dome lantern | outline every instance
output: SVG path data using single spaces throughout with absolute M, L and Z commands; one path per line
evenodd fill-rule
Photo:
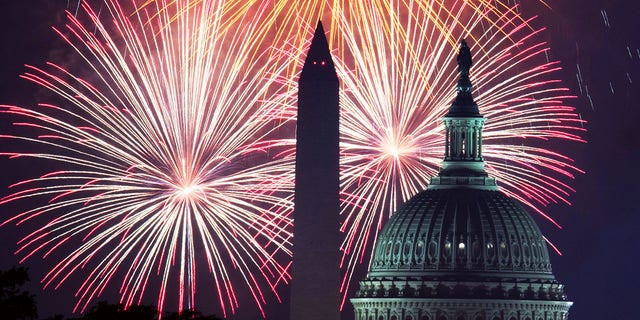
M 462 187 L 492 190 L 497 190 L 496 180 L 488 176 L 485 170 L 485 164 L 482 154 L 482 133 L 484 124 L 486 120 L 480 113 L 477 105 L 472 96 L 472 85 L 469 74 L 473 62 L 470 50 L 464 39 L 460 45 L 460 50 L 457 57 L 458 69 L 460 76 L 457 87 L 457 95 L 448 112 L 443 119 L 445 130 L 445 151 L 442 169 L 437 177 L 431 177 L 429 188 L 434 189 L 457 188 Z

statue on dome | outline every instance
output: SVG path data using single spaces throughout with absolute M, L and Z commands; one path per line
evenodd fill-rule
M 472 58 L 471 54 L 470 49 L 466 43 L 467 42 L 463 39 L 460 44 L 460 49 L 457 58 L 458 68 L 458 72 L 463 75 L 468 75 L 470 69 L 472 65 Z

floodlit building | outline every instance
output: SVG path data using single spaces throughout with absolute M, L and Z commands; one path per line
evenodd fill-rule
M 445 151 L 443 164 L 438 176 L 432 177 L 429 187 L 411 198 L 390 218 L 380 233 L 366 278 L 360 282 L 359 289 L 352 300 L 356 320 L 567 320 L 570 306 L 562 286 L 553 275 L 546 243 L 536 223 L 519 202 L 499 191 L 495 179 L 486 174 L 482 152 L 482 130 L 485 121 L 472 97 L 472 84 L 469 77 L 472 61 L 469 47 L 462 41 L 457 59 L 460 76 L 457 86 L 457 96 L 443 120 L 445 128 Z

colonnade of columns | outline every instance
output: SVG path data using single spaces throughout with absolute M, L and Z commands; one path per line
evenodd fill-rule
M 445 129 L 445 160 L 482 161 L 482 132 L 485 118 L 479 118 L 465 119 L 458 118 L 454 119 L 444 119 Z

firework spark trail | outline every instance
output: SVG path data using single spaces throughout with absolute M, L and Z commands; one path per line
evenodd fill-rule
M 272 138 L 280 126 L 289 122 L 281 106 L 290 104 L 294 93 L 287 82 L 285 55 L 258 45 L 269 35 L 269 21 L 275 17 L 258 1 L 205 2 L 195 6 L 187 1 L 148 2 L 129 14 L 116 0 L 103 2 L 113 26 L 105 24 L 88 3 L 82 2 L 80 17 L 68 12 L 68 24 L 56 33 L 82 58 L 92 80 L 87 80 L 52 62 L 43 67 L 29 66 L 23 77 L 50 90 L 63 101 L 59 104 L 42 103 L 37 107 L 2 106 L 1 112 L 25 119 L 14 125 L 31 128 L 35 135 L 2 135 L 3 139 L 15 139 L 42 152 L 3 152 L 7 156 L 41 158 L 62 162 L 71 169 L 53 172 L 11 186 L 17 191 L 0 200 L 2 204 L 36 198 L 50 199 L 48 203 L 16 215 L 2 224 L 44 219 L 49 222 L 22 238 L 18 252 L 26 259 L 35 255 L 44 257 L 70 243 L 79 243 L 53 267 L 43 280 L 45 285 L 58 287 L 72 275 L 81 272 L 87 274 L 77 292 L 78 300 L 75 311 L 82 311 L 112 283 L 120 281 L 121 302 L 127 305 L 141 302 L 156 274 L 160 281 L 157 300 L 159 311 L 164 310 L 170 284 L 177 283 L 178 309 L 194 308 L 197 274 L 207 274 L 217 287 L 219 303 L 225 315 L 238 307 L 233 273 L 242 278 L 260 309 L 265 302 L 264 289 L 277 295 L 277 286 L 289 279 L 287 262 L 290 256 L 290 212 L 292 208 L 292 161 L 289 156 L 274 157 L 270 154 L 291 146 L 291 141 Z M 205 273 L 196 259 L 206 260 Z

